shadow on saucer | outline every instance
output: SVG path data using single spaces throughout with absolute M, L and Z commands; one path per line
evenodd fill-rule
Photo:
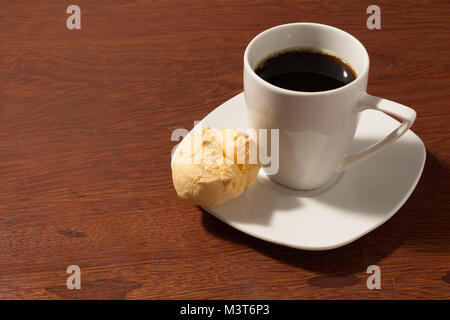
M 372 215 L 379 219 L 383 219 L 387 213 L 391 212 L 410 191 L 411 187 L 415 182 L 423 160 L 423 151 L 417 142 L 403 141 L 396 142 L 393 146 L 387 148 L 376 155 L 351 168 L 344 173 L 335 175 L 334 179 L 319 189 L 303 191 L 290 188 L 274 182 L 264 175 L 260 174 L 253 184 L 241 197 L 221 205 L 223 212 L 227 212 L 227 219 L 234 222 L 266 225 L 270 223 L 274 211 L 290 213 L 301 208 L 303 199 L 313 197 L 315 201 L 324 203 L 328 206 L 338 208 L 350 215 L 360 215 L 362 211 L 367 215 Z M 373 144 L 377 140 L 367 139 L 355 139 L 350 152 L 354 153 Z M 274 197 L 274 192 L 280 196 Z M 242 209 L 236 211 L 236 206 Z
M 387 212 L 391 212 L 393 207 L 410 192 L 411 186 L 415 184 L 416 180 L 421 168 L 424 154 L 423 149 L 418 145 L 416 141 L 406 140 L 399 140 L 394 144 L 381 151 L 372 157 L 346 170 L 336 186 L 329 191 L 319 195 L 316 199 L 333 207 L 337 207 L 343 209 L 349 213 L 360 214 L 362 209 L 366 214 L 385 216 Z M 357 138 L 353 142 L 352 147 L 349 153 L 353 154 L 377 142 L 377 140 Z
M 242 223 L 249 223 L 253 224 L 266 225 L 270 224 L 274 211 L 289 213 L 291 210 L 299 208 L 302 206 L 301 199 L 294 197 L 287 197 L 280 201 L 280 199 L 273 199 L 272 189 L 263 187 L 264 181 L 260 179 L 256 179 L 251 187 L 248 188 L 244 194 L 233 200 L 220 205 L 227 213 L 227 220 Z M 242 211 L 235 210 L 236 207 L 244 208 Z M 252 210 L 246 210 L 244 209 L 251 207 Z

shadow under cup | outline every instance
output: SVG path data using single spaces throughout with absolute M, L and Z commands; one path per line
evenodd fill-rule
M 359 118 L 358 107 L 358 98 L 366 91 L 369 65 L 369 59 L 366 49 L 356 38 L 344 31 L 330 26 L 312 23 L 294 23 L 271 28 L 257 35 L 247 46 L 244 56 L 244 90 L 250 124 L 254 129 L 279 129 L 279 144 L 278 169 L 275 174 L 268 174 L 270 179 L 292 188 L 304 190 L 316 189 L 326 184 L 335 176 L 355 133 Z M 254 72 L 255 67 L 272 53 L 294 47 L 312 47 L 333 53 L 351 66 L 357 75 L 355 80 L 343 86 L 333 90 L 313 92 L 302 92 L 283 89 L 266 82 Z M 270 144 L 260 146 L 266 154 L 270 154 L 273 162 L 275 158 L 270 149 Z M 268 173 L 267 166 L 263 169 Z

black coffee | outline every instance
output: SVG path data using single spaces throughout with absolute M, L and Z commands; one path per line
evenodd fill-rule
M 318 49 L 306 48 L 292 48 L 277 52 L 272 54 L 257 65 L 255 71 L 261 78 L 274 85 L 281 88 L 297 91 L 310 92 L 324 91 L 339 88 L 355 80 L 356 74 L 350 66 L 341 59 Z

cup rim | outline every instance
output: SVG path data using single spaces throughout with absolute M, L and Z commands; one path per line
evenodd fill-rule
M 263 31 L 257 35 L 250 41 L 245 50 L 244 57 L 244 67 L 249 73 L 252 78 L 268 88 L 278 93 L 296 96 L 314 96 L 327 94 L 340 92 L 340 91 L 349 89 L 354 86 L 356 86 L 363 80 L 364 76 L 368 73 L 370 62 L 369 56 L 365 47 L 358 39 L 349 33 L 341 29 L 331 26 L 319 23 L 303 22 L 292 23 L 284 24 L 272 27 Z M 265 34 L 272 31 L 290 26 L 296 26 L 304 26 L 306 25 L 323 28 L 344 34 L 351 39 L 356 42 L 358 46 L 360 46 L 364 55 L 364 65 L 360 74 L 358 74 L 355 80 L 341 87 L 334 89 L 323 91 L 308 92 L 304 91 L 297 91 L 281 88 L 270 83 L 258 76 L 251 66 L 248 60 L 249 51 L 256 41 Z

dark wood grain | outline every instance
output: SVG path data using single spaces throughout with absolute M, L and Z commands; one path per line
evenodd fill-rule
M 15 299 L 125 298 L 130 299 L 183 298 L 277 299 L 382 298 L 449 299 L 450 245 L 449 167 L 450 19 L 450 3 L 446 1 L 377 1 L 382 13 L 382 30 L 366 29 L 366 9 L 373 1 L 115 1 L 75 1 L 82 9 L 82 29 L 70 31 L 65 26 L 67 1 L 35 1 L 0 1 L 0 298 Z M 320 22 L 341 28 L 357 36 L 367 48 L 371 57 L 369 92 L 413 107 L 419 114 L 413 129 L 427 145 L 427 159 L 422 178 L 410 199 L 388 223 L 352 244 L 327 252 L 310 252 L 291 249 L 261 241 L 234 230 L 196 207 L 184 203 L 177 198 L 171 183 L 170 153 L 175 143 L 169 140 L 175 128 L 190 128 L 221 103 L 242 91 L 242 55 L 247 44 L 258 32 L 275 25 L 298 21 Z M 67 265 L 78 264 L 82 271 L 82 290 L 65 290 Z M 382 272 L 382 290 L 366 289 L 366 267 L 373 264 L 380 265 Z

